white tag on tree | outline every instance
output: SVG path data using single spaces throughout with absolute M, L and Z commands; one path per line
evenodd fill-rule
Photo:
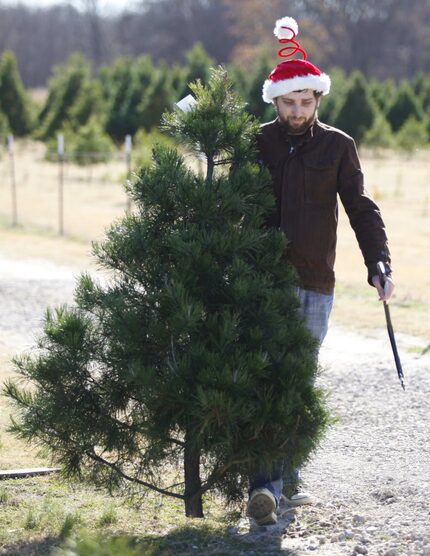
M 193 97 L 194 96 L 190 94 L 185 97 L 176 103 L 176 106 L 183 111 L 186 112 L 190 111 L 192 107 L 194 107 L 197 103 L 196 99 Z

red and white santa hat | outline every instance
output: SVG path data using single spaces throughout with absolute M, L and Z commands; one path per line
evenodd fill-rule
M 268 103 L 272 102 L 274 98 L 295 91 L 307 89 L 311 89 L 324 95 L 329 93 L 331 83 L 330 78 L 327 74 L 323 73 L 314 65 L 306 60 L 307 56 L 306 53 L 295 39 L 298 33 L 298 26 L 296 21 L 290 17 L 285 17 L 276 21 L 274 33 L 281 44 L 289 44 L 279 51 L 278 55 L 284 58 L 293 56 L 297 52 L 302 53 L 303 59 L 296 59 L 284 61 L 278 64 L 272 71 L 263 86 L 263 100 Z

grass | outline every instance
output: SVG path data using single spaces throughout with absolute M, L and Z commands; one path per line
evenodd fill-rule
M 117 554 L 123 556 L 130 554 L 176 555 L 197 554 L 245 554 L 249 544 L 237 535 L 228 533 L 228 526 L 234 524 L 237 520 L 235 515 L 229 519 L 225 517 L 220 502 L 211 497 L 205 500 L 206 516 L 205 520 L 190 520 L 184 517 L 182 503 L 162 498 L 158 494 L 148 493 L 144 498 L 132 499 L 118 496 L 113 498 L 103 491 L 80 483 L 71 485 L 61 482 L 57 477 L 40 477 L 20 480 L 5 480 L 3 487 L 8 493 L 7 501 L 3 502 L 0 514 L 0 544 L 10 554 L 26 554 L 25 550 L 36 547 L 34 554 L 48 554 L 56 546 L 63 546 L 72 552 L 59 551 L 55 554 L 87 554 L 93 556 L 97 554 Z M 95 551 L 95 543 L 102 546 L 110 542 L 109 552 Z M 269 545 L 267 554 L 278 554 L 275 540 L 273 546 Z M 125 550 L 126 545 L 131 552 Z M 141 551 L 133 552 L 134 548 Z
M 422 152 L 412 160 L 407 160 L 396 154 L 385 158 L 377 158 L 365 153 L 362 159 L 366 185 L 371 194 L 378 190 L 380 198 L 378 202 L 387 230 L 392 256 L 396 291 L 391 303 L 393 324 L 396 331 L 413 336 L 419 336 L 430 343 L 430 321 L 426 317 L 430 308 L 430 260 L 428 256 L 428 248 L 430 237 L 430 218 L 425 202 L 428 185 L 428 165 L 430 161 L 429 153 Z M 331 322 L 350 328 L 366 331 L 385 327 L 384 311 L 376 299 L 375 291 L 366 284 L 366 272 L 355 236 L 349 225 L 347 217 L 341 207 L 340 214 L 336 270 L 337 277 L 336 298 Z

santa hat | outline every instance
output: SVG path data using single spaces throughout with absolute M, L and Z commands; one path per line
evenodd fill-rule
M 281 44 L 288 44 L 288 46 L 282 48 L 278 53 L 279 56 L 284 58 L 292 56 L 297 52 L 302 53 L 303 59 L 297 59 L 284 61 L 280 63 L 274 68 L 265 82 L 263 88 L 263 100 L 268 103 L 272 102 L 274 98 L 295 91 L 306 89 L 311 89 L 324 95 L 329 93 L 331 83 L 330 78 L 327 74 L 321 72 L 317 67 L 306 60 L 307 56 L 306 53 L 295 39 L 298 33 L 298 26 L 296 21 L 290 17 L 285 17 L 276 21 L 274 33 Z

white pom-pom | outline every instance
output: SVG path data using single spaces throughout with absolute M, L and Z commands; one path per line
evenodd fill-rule
M 298 34 L 298 25 L 295 19 L 290 17 L 284 17 L 284 18 L 277 20 L 275 25 L 274 32 L 275 36 L 279 39 L 291 39 Z M 292 30 L 294 34 L 293 36 Z

